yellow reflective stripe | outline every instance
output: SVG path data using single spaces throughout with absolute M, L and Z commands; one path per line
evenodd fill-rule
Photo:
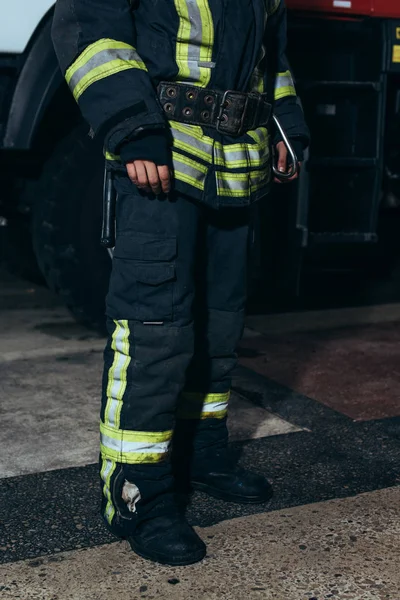
M 134 453 L 126 452 L 118 450 L 111 449 L 101 443 L 100 447 L 102 456 L 114 461 L 126 464 L 143 464 L 156 463 L 164 461 L 168 455 L 168 452 L 162 453 Z
M 101 421 L 100 428 L 101 433 L 114 440 L 131 443 L 155 444 L 167 442 L 172 438 L 172 430 L 149 432 L 117 429 L 102 422 Z
M 212 144 L 202 140 L 196 135 L 192 135 L 191 131 L 185 131 L 172 126 L 173 146 L 183 150 L 190 154 L 194 154 L 198 157 L 202 158 L 205 161 L 211 163 L 212 161 Z
M 144 64 L 137 61 L 128 61 L 117 59 L 107 63 L 107 65 L 97 67 L 88 73 L 73 90 L 73 94 L 76 101 L 77 101 L 90 85 L 102 79 L 125 70 L 134 68 L 143 70 L 147 70 Z
M 251 184 L 250 191 L 252 192 L 256 192 L 257 190 L 261 189 L 267 185 L 270 181 L 270 176 L 271 172 L 270 169 L 266 169 L 262 174 L 261 176 L 253 176 L 251 172 L 250 174 L 251 178 Z
M 83 67 L 100 52 L 104 50 L 124 50 L 122 49 L 135 50 L 132 46 L 127 43 L 107 38 L 103 38 L 86 47 L 83 51 L 67 70 L 65 76 L 66 80 L 68 84 L 78 69 Z
M 267 145 L 269 141 L 269 136 L 268 131 L 266 127 L 261 127 L 254 130 L 248 131 L 247 133 L 256 143 L 261 145 L 265 142 Z
M 118 462 L 133 464 L 139 463 L 158 462 L 164 460 L 169 452 L 171 439 L 173 434 L 172 430 L 157 432 L 147 432 L 115 429 L 101 423 L 100 427 L 101 435 L 101 453 L 103 457 Z
M 129 343 L 130 330 L 127 320 L 115 321 L 115 328 L 112 337 L 111 347 L 114 352 L 114 358 L 113 363 L 108 372 L 107 399 L 104 418 L 105 424 L 118 429 L 120 424 L 120 418 L 123 402 L 123 397 L 126 390 L 127 382 L 127 371 L 131 361 Z
M 269 142 L 268 133 L 266 128 L 259 128 L 253 131 L 249 131 L 248 135 L 253 138 L 255 144 L 244 142 L 233 144 L 222 144 L 203 134 L 200 127 L 171 122 L 171 129 L 174 141 L 174 147 L 183 150 L 187 153 L 200 158 L 206 162 L 212 163 L 212 151 L 214 145 L 214 164 L 230 169 L 246 167 L 259 167 L 267 163 L 269 156 Z
M 182 141 L 175 137 L 174 136 L 173 145 L 174 147 L 182 150 L 192 155 L 194 148 L 190 143 Z M 210 153 L 200 149 L 196 147 L 195 150 L 197 156 L 207 162 L 211 163 L 211 158 Z
M 204 189 L 205 179 L 209 168 L 187 157 L 175 152 L 173 152 L 174 177 L 179 180 L 199 189 L 203 191 Z
M 100 476 L 104 483 L 103 489 L 103 493 L 107 500 L 107 503 L 105 511 L 105 516 L 110 525 L 115 514 L 115 510 L 114 506 L 112 502 L 111 491 L 111 478 L 116 468 L 116 462 L 103 458 L 102 463 L 102 467 L 100 472 Z
M 269 148 L 268 139 L 255 144 L 249 144 L 245 143 L 232 146 L 223 145 L 218 142 L 216 142 L 215 164 L 229 169 L 253 167 L 261 167 L 268 164 L 269 158 Z
M 270 170 L 266 168 L 259 171 L 253 171 L 246 173 L 228 173 L 216 171 L 217 193 L 219 196 L 238 197 L 248 197 L 253 192 L 265 186 L 269 182 L 270 174 Z
M 277 73 L 275 83 L 275 87 L 274 96 L 275 100 L 288 96 L 296 96 L 296 92 L 291 72 L 288 70 L 282 73 Z
M 209 7 L 208 0 L 174 0 L 177 13 L 179 17 L 179 25 L 176 44 L 176 61 L 179 69 L 177 79 L 179 81 L 191 82 L 202 87 L 206 87 L 210 81 L 212 64 L 212 56 L 214 40 L 214 27 L 211 12 Z
M 256 68 L 253 74 L 252 79 L 252 91 L 256 91 L 260 93 L 264 93 L 265 89 L 264 80 L 264 75 L 262 71 L 257 68 Z
M 224 418 L 227 414 L 228 408 L 228 404 L 230 397 L 230 392 L 205 394 L 201 393 L 184 392 L 182 395 L 182 399 L 178 409 L 178 418 L 187 419 Z
M 201 63 L 211 63 L 213 50 L 214 38 L 214 25 L 212 20 L 212 16 L 208 1 L 209 0 L 197 0 L 202 22 L 203 37 L 200 52 L 200 59 Z M 200 86 L 205 87 L 209 84 L 211 77 L 211 67 L 200 66 Z
M 108 39 L 102 39 L 88 46 L 70 67 L 66 72 L 65 77 L 76 101 L 77 101 L 90 85 L 104 78 L 125 70 L 134 68 L 147 71 L 147 68 L 133 47 L 126 43 Z
M 121 158 L 120 155 L 115 155 L 108 151 L 104 151 L 104 156 L 106 160 L 111 161 L 120 161 Z
M 228 402 L 230 398 L 230 391 L 222 393 L 212 393 L 206 394 L 195 392 L 183 392 L 182 397 L 188 401 L 195 402 L 202 401 L 203 404 L 211 404 L 217 402 Z
M 211 137 L 204 135 L 202 128 L 200 126 L 185 124 L 175 121 L 170 121 L 171 129 L 176 130 L 188 135 L 198 140 L 211 147 L 213 146 L 214 141 Z
M 275 100 L 279 100 L 281 98 L 289 96 L 297 96 L 296 91 L 294 87 L 292 86 L 286 86 L 284 87 L 278 89 L 280 90 L 275 90 L 274 96 Z
M 67 70 L 65 74 L 65 78 L 68 85 L 78 70 L 85 66 L 102 51 L 107 50 L 134 50 L 134 47 L 128 44 L 107 38 L 103 38 L 89 45 L 83 51 Z
M 194 155 L 203 159 L 205 162 L 212 163 L 212 152 L 214 141 L 213 139 L 203 134 L 201 127 L 183 124 L 176 122 L 170 122 L 172 135 L 174 142 L 174 147 L 179 148 L 190 154 Z
M 196 420 L 198 419 L 203 420 L 208 418 L 221 419 L 226 417 L 228 413 L 228 409 L 223 409 L 223 410 L 211 412 L 201 412 L 201 415 L 197 412 L 193 411 L 180 410 L 178 414 L 178 419 L 189 420 Z

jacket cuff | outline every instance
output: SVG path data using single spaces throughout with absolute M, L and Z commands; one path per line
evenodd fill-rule
M 305 147 L 303 143 L 300 139 L 293 139 L 293 138 L 289 140 L 291 144 L 298 160 L 298 162 L 302 162 L 304 159 L 304 153 Z
M 132 109 L 128 109 L 115 116 L 111 119 L 104 123 L 100 130 L 95 132 L 96 137 L 104 140 L 104 146 L 111 154 L 117 154 L 122 144 L 128 139 L 140 134 L 145 130 L 150 130 L 155 129 L 159 130 L 167 126 L 162 114 L 154 113 L 135 114 Z
M 281 99 L 276 102 L 274 106 L 274 112 L 286 134 L 290 140 L 299 140 L 303 146 L 303 150 L 308 147 L 310 139 L 310 134 L 305 120 L 303 111 L 299 103 L 297 98 L 289 96 Z M 279 132 L 276 128 L 273 135 L 273 144 L 276 145 L 281 139 Z
M 165 131 L 159 129 L 155 130 L 150 129 L 143 132 L 133 139 L 129 139 L 124 142 L 121 147 L 120 152 L 121 161 L 125 164 L 137 160 L 145 160 L 153 162 L 158 166 L 166 165 L 172 168 L 172 153 L 171 146 Z

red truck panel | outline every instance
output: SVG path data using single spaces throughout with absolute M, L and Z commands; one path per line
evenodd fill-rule
M 396 18 L 400 18 L 400 0 L 286 0 L 287 8 L 303 11 L 312 11 L 328 13 L 332 14 L 357 16 L 368 15 L 377 17 Z

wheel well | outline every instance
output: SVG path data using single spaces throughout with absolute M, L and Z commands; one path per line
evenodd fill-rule
M 42 150 L 55 143 L 63 134 L 68 129 L 71 115 L 77 120 L 78 111 L 69 93 L 59 68 L 51 37 L 51 30 L 53 14 L 52 8 L 42 20 L 33 36 L 23 57 L 23 65 L 19 73 L 9 109 L 3 142 L 3 148 L 22 151 L 37 150 Z

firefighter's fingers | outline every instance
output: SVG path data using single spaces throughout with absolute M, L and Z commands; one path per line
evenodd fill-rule
M 148 183 L 150 187 L 152 192 L 156 195 L 161 194 L 161 187 L 159 177 L 158 169 L 154 162 L 148 161 L 144 161 L 145 169 L 146 167 Z
M 149 190 L 149 185 L 147 171 L 144 162 L 139 160 L 135 160 L 134 164 L 136 171 L 137 176 L 136 185 L 140 188 L 145 190 Z
M 277 167 L 280 172 L 286 172 L 287 170 L 287 162 L 288 152 L 284 142 L 279 142 L 276 146 L 276 150 L 278 155 L 277 162 Z
M 126 166 L 127 172 L 130 179 L 136 186 L 138 182 L 136 168 L 134 163 L 132 161 L 131 163 L 127 163 Z
M 298 169 L 295 175 L 290 178 L 284 182 L 290 182 L 294 180 L 298 179 L 301 167 L 302 167 L 302 162 L 298 162 Z
M 159 166 L 157 167 L 159 179 L 161 184 L 162 191 L 167 194 L 169 193 L 170 189 L 170 171 L 168 167 L 169 166 L 164 165 L 163 166 Z

